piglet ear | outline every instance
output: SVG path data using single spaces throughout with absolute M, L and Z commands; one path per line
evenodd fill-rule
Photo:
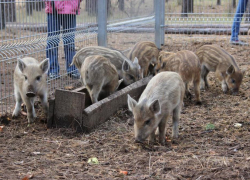
M 158 58 L 158 62 L 161 63 L 162 61 L 162 53 Z
M 118 82 L 118 86 L 117 84 L 116 90 L 117 90 L 123 81 L 123 79 L 120 79 Z
M 134 100 L 128 93 L 127 97 L 127 101 L 128 105 L 130 111 L 132 112 L 137 103 L 136 100 Z
M 17 64 L 21 72 L 23 73 L 23 72 L 26 67 L 26 65 L 21 58 L 18 58 L 17 60 Z
M 166 67 L 166 63 L 164 61 L 161 66 L 161 68 L 165 68 Z
M 161 109 L 160 104 L 158 99 L 156 100 L 155 100 L 150 104 L 149 109 L 155 114 L 162 112 L 161 111 Z
M 246 69 L 242 69 L 242 71 L 241 71 L 243 75 L 244 76 L 246 72 Z
M 45 73 L 48 71 L 49 67 L 49 59 L 47 58 L 45 59 L 41 62 L 39 66 L 44 74 Z
M 122 65 L 122 70 L 125 71 L 129 71 L 130 69 L 129 63 L 125 60 L 124 61 Z
M 229 75 L 233 74 L 235 71 L 235 69 L 233 65 L 232 65 L 227 69 L 226 73 Z
M 137 57 L 135 57 L 133 63 L 135 64 L 139 64 L 139 61 Z

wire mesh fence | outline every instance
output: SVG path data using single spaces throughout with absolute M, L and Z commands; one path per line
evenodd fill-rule
M 16 65 L 18 57 L 22 58 L 26 56 L 35 57 L 39 62 L 46 58 L 50 58 L 50 63 L 54 68 L 49 70 L 57 75 L 47 80 L 50 97 L 53 97 L 55 89 L 60 88 L 62 89 L 70 85 L 75 86 L 82 85 L 79 81 L 67 75 L 75 71 L 75 69 L 70 68 L 69 65 L 72 57 L 76 51 L 83 47 L 97 45 L 97 30 L 98 0 L 63 0 L 59 1 L 43 0 L 1 0 L 0 3 L 0 32 L 1 36 L 0 45 L 0 70 L 1 74 L 0 79 L 1 83 L 0 102 L 0 114 L 11 113 L 15 103 L 14 98 L 13 75 Z M 153 30 L 154 22 L 153 18 L 154 12 L 153 0 L 107 0 L 108 34 L 108 46 L 123 51 L 131 48 L 134 43 L 141 40 L 149 40 L 154 41 Z M 65 16 L 60 13 L 68 7 L 60 7 L 60 2 L 64 2 L 70 6 L 75 6 L 74 2 L 78 2 L 76 7 L 78 15 L 74 16 L 75 13 L 70 12 L 71 15 Z M 151 28 L 150 33 L 142 34 L 136 28 L 150 24 Z M 128 29 L 131 26 L 132 30 L 125 32 L 125 25 Z M 150 20 L 141 20 L 138 18 L 146 18 L 150 16 Z M 141 25 L 140 21 L 145 21 Z M 124 24 L 122 27 L 119 23 Z M 50 16 L 53 14 L 54 18 Z
M 195 46 L 189 45 L 195 42 L 211 43 L 215 43 L 230 46 L 230 42 L 232 30 L 232 26 L 238 5 L 243 9 L 238 14 L 244 15 L 242 19 L 235 19 L 235 22 L 241 22 L 240 27 L 239 33 L 239 37 L 236 35 L 234 35 L 236 39 L 242 40 L 248 43 L 249 39 L 247 35 L 250 25 L 249 17 L 250 7 L 250 3 L 246 4 L 247 1 L 243 0 L 186 0 L 170 0 L 166 1 L 165 22 L 165 31 L 166 35 L 165 38 L 165 42 L 170 48 L 179 49 L 187 49 L 195 51 Z M 241 3 L 244 2 L 244 5 Z

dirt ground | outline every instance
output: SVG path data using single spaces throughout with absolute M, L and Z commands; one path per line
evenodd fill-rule
M 202 105 L 197 107 L 194 101 L 184 100 L 185 106 L 182 111 L 180 122 L 180 136 L 177 142 L 172 142 L 170 138 L 172 123 L 167 124 L 167 146 L 161 146 L 157 143 L 153 145 L 134 143 L 134 136 L 133 127 L 127 123 L 132 114 L 125 108 L 120 110 L 105 123 L 89 134 L 79 134 L 70 129 L 47 129 L 44 116 L 40 109 L 36 108 L 38 116 L 36 123 L 27 127 L 27 121 L 25 115 L 20 115 L 20 118 L 13 120 L 9 116 L 1 117 L 0 122 L 1 127 L 0 132 L 0 179 L 21 179 L 29 176 L 33 179 L 39 180 L 50 179 L 166 179 L 170 180 L 179 179 L 239 179 L 243 180 L 250 179 L 250 102 L 250 89 L 249 47 L 230 46 L 227 40 L 217 36 L 214 40 L 190 41 L 187 46 L 183 47 L 183 40 L 178 38 L 162 48 L 166 51 L 176 51 L 184 48 L 194 50 L 205 44 L 214 43 L 219 44 L 235 57 L 241 69 L 247 69 L 238 95 L 234 96 L 222 93 L 221 86 L 213 73 L 209 74 L 210 89 L 201 93 Z M 98 164 L 89 164 L 88 159 L 94 157 L 98 159 Z M 234 123 L 240 123 L 243 127 L 235 127 Z M 120 171 L 128 171 L 127 175 L 121 174 Z

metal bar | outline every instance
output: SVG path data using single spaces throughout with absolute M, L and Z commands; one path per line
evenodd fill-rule
M 97 3 L 98 7 L 98 44 L 99 46 L 103 46 L 106 47 L 107 45 L 107 0 L 98 0 L 98 5 Z
M 152 16 L 148 17 L 142 18 L 130 20 L 117 23 L 114 23 L 107 25 L 108 27 L 115 26 L 123 25 L 127 24 L 140 22 L 140 23 L 144 21 L 154 20 L 155 16 Z
M 163 46 L 165 42 L 165 32 L 164 28 L 161 27 L 164 26 L 165 26 L 165 0 L 160 0 L 161 2 L 161 10 L 160 19 L 161 23 L 160 28 L 161 26 L 160 31 L 161 41 L 161 45 Z
M 5 17 L 5 13 L 3 12 L 4 10 L 4 3 L 1 2 L 0 5 L 0 30 L 5 29 L 6 20 Z
M 154 1 L 155 13 L 155 43 L 156 45 L 160 50 L 161 46 L 161 35 L 160 37 L 161 31 L 161 26 L 160 28 L 161 22 L 161 0 L 156 0 Z

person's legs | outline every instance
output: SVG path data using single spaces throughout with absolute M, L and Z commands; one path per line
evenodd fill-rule
M 76 21 L 76 15 L 73 15 L 69 14 L 67 15 L 63 15 L 62 21 L 63 31 L 63 38 L 65 57 L 66 61 L 66 65 L 67 73 L 73 77 L 75 78 L 79 78 L 79 74 L 77 69 L 76 69 L 75 65 L 71 66 L 70 65 L 72 61 L 75 54 L 75 39 Z
M 59 68 L 58 57 L 58 46 L 60 39 L 59 40 L 60 29 L 60 25 L 59 18 L 60 18 L 58 14 L 48 14 L 47 17 L 47 27 L 48 33 L 47 42 L 46 53 L 46 57 L 49 58 L 50 63 L 50 67 L 48 73 L 48 75 L 52 78 L 56 77 L 59 73 L 60 67 Z
M 233 41 L 237 41 L 239 40 L 238 37 L 240 28 L 240 24 L 245 11 L 248 0 L 239 0 L 238 4 L 234 18 L 232 28 L 231 39 L 229 40 Z

